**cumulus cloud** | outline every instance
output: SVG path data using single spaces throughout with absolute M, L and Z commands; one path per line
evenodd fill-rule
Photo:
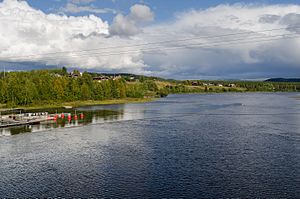
M 78 17 L 74 17 L 62 16 L 54 14 L 46 14 L 29 6 L 25 1 L 5 0 L 0 4 L 0 28 L 0 45 L 0 60 L 14 62 L 32 62 L 49 65 L 65 65 L 71 67 L 76 67 L 88 69 L 111 70 L 130 71 L 141 71 L 144 65 L 139 52 L 125 55 L 113 56 L 107 56 L 108 52 L 104 51 L 99 51 L 75 53 L 57 53 L 55 52 L 80 51 L 88 49 L 97 49 L 112 45 L 121 45 L 134 43 L 125 39 L 115 38 L 107 38 L 109 26 L 108 23 L 93 15 Z M 117 53 L 118 49 L 114 49 L 115 50 L 108 53 Z
M 114 71 L 156 75 L 175 78 L 260 78 L 274 76 L 292 76 L 300 73 L 300 38 L 271 40 L 267 42 L 262 41 L 277 35 L 288 35 L 299 36 L 300 5 L 251 5 L 245 4 L 223 5 L 202 10 L 190 10 L 177 14 L 171 22 L 158 23 L 149 25 L 142 24 L 154 20 L 154 13 L 148 8 L 142 5 L 132 6 L 128 15 L 118 14 L 114 19 L 111 25 L 94 15 L 78 17 L 51 14 L 47 14 L 31 7 L 25 1 L 5 0 L 0 5 L 0 27 L 5 27 L 0 29 L 0 61 L 6 61 L 22 63 L 29 62 L 48 65 L 71 66 L 87 69 L 94 69 L 100 71 Z M 82 1 L 76 1 L 77 5 L 81 5 Z M 164 41 L 173 41 L 171 42 L 158 43 Z M 227 35 L 221 37 L 216 35 Z
M 259 18 L 259 22 L 262 23 L 274 23 L 280 19 L 281 17 L 277 15 L 273 15 L 265 14 L 267 15 L 263 15 Z
M 126 36 L 126 37 L 135 35 L 142 32 L 141 28 L 139 26 L 140 24 L 145 22 L 152 21 L 154 18 L 154 14 L 148 6 L 136 4 L 136 5 L 131 6 L 129 15 L 125 16 L 123 14 L 119 14 L 115 17 L 111 26 L 110 27 L 110 35 Z
M 148 6 L 138 4 L 134 4 L 130 9 L 130 11 L 129 18 L 134 21 L 139 22 L 145 22 L 154 20 L 154 14 Z
M 158 34 L 167 35 L 166 40 L 178 40 L 178 38 L 196 38 L 194 39 L 185 41 L 168 43 L 158 49 L 155 55 L 147 54 L 143 57 L 146 65 L 153 66 L 153 70 L 158 74 L 182 78 L 188 77 L 195 78 L 219 77 L 220 78 L 248 78 L 278 76 L 293 76 L 296 72 L 300 73 L 300 59 L 296 52 L 300 50 L 300 42 L 299 38 L 289 39 L 283 40 L 275 35 L 289 35 L 293 33 L 299 33 L 300 26 L 298 17 L 300 13 L 300 6 L 296 5 L 258 5 L 236 4 L 234 5 L 222 5 L 204 10 L 192 10 L 178 14 L 175 21 L 167 24 L 156 25 L 144 29 L 144 34 L 145 40 L 153 42 L 159 40 Z M 190 47 L 174 51 L 165 51 L 166 48 L 181 47 L 186 46 Z M 193 44 L 205 44 L 197 48 L 192 48 Z M 228 34 L 232 36 L 214 37 L 215 36 Z M 263 30 L 273 30 L 273 31 L 262 32 Z M 279 40 L 270 40 L 270 38 L 276 38 Z
M 136 25 L 135 21 L 128 19 L 128 17 L 127 17 L 122 14 L 118 14 L 113 20 L 113 24 L 110 27 L 109 31 L 111 35 L 113 35 L 126 36 L 126 37 L 135 35 L 141 32 L 141 29 Z

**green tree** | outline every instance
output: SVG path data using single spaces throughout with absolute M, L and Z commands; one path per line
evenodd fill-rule
M 84 100 L 90 100 L 91 98 L 91 90 L 90 90 L 88 85 L 85 83 L 83 83 L 81 87 L 81 99 Z

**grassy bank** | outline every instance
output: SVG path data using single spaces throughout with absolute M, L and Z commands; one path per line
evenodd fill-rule
M 43 102 L 32 104 L 27 106 L 23 106 L 11 107 L 9 108 L 23 109 L 27 110 L 38 109 L 59 108 L 62 108 L 67 106 L 70 107 L 78 107 L 82 106 L 99 105 L 107 105 L 118 104 L 137 103 L 142 103 L 149 102 L 155 100 L 155 98 L 123 98 L 125 99 L 120 99 L 104 100 L 100 101 L 90 100 L 84 101 L 64 102 Z M 8 109 L 8 108 L 2 106 L 2 110 L 0 110 L 1 111 Z
M 142 103 L 149 102 L 153 101 L 158 98 L 153 97 L 149 97 L 147 98 L 125 98 L 121 99 L 101 100 L 87 100 L 83 101 L 65 102 L 43 101 L 25 106 L 16 106 L 12 107 L 8 106 L 5 104 L 0 104 L 0 112 L 12 110 L 10 109 L 16 109 L 32 110 L 37 109 L 45 109 L 58 108 L 70 107 L 74 108 L 83 106 L 100 105 L 108 105 L 119 104 L 138 103 Z M 248 91 L 243 88 L 237 88 L 234 90 L 229 90 L 223 91 L 225 90 L 218 88 L 220 87 L 215 87 L 214 90 L 210 91 L 205 91 L 201 89 L 200 91 L 195 89 L 195 92 L 181 93 L 169 93 L 172 94 L 189 94 L 187 93 L 193 94 L 191 93 L 198 94 L 220 93 L 232 92 L 234 93 L 241 92 L 247 92 L 245 93 L 254 92 L 259 92 L 257 91 Z M 300 100 L 300 96 L 295 96 L 291 97 Z

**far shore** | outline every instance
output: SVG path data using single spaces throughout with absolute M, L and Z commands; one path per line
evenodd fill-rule
M 28 106 L 20 106 L 5 108 L 1 108 L 0 111 L 8 111 L 12 109 L 35 110 L 33 109 L 43 109 L 62 108 L 68 107 L 71 108 L 75 108 L 83 106 L 100 105 L 106 105 L 121 104 L 138 103 L 142 103 L 154 101 L 154 100 L 158 98 L 126 98 L 122 99 L 102 100 L 93 101 L 95 100 L 80 101 L 68 102 L 48 102 L 37 104 L 32 104 Z
M 0 104 L 0 112 L 11 111 L 9 110 L 15 109 L 19 109 L 29 111 L 27 110 L 44 109 L 53 109 L 58 108 L 56 109 L 64 108 L 68 109 L 69 108 L 75 108 L 84 106 L 101 105 L 125 104 L 136 103 L 144 103 L 153 101 L 157 99 L 159 99 L 159 97 L 148 97 L 144 98 L 125 98 L 121 99 L 101 100 L 88 100 L 84 101 L 64 102 L 43 102 L 27 105 L 29 106 L 19 106 L 7 107 L 6 104 Z M 226 93 L 224 92 L 196 92 L 194 93 L 176 93 L 179 94 L 203 94 L 222 93 Z M 299 100 L 300 100 L 300 96 L 292 96 L 292 98 Z M 244 93 L 249 93 L 249 92 L 253 93 L 254 92 L 252 91 L 242 91 L 243 94 Z M 230 93 L 241 93 L 241 92 L 227 92 Z M 256 92 L 260 93 L 260 91 L 255 91 L 254 93 Z

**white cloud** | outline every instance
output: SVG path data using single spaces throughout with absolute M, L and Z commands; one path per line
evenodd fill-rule
M 4 0 L 0 5 L 0 61 L 9 61 L 22 62 L 29 61 L 43 64 L 75 66 L 85 69 L 94 69 L 102 71 L 114 70 L 118 71 L 157 75 L 180 78 L 200 78 L 209 77 L 246 78 L 276 76 L 287 76 L 300 73 L 300 39 L 284 40 L 276 40 L 268 42 L 255 42 L 245 43 L 238 41 L 240 45 L 218 45 L 205 48 L 191 48 L 192 45 L 199 43 L 219 43 L 224 40 L 243 39 L 249 40 L 252 38 L 263 37 L 267 38 L 271 35 L 298 33 L 300 29 L 294 27 L 299 24 L 300 5 L 222 5 L 204 10 L 191 10 L 178 14 L 172 22 L 152 25 L 147 25 L 141 23 L 153 20 L 154 16 L 150 9 L 140 6 L 133 6 L 128 15 L 118 14 L 111 25 L 96 16 L 92 15 L 81 17 L 64 16 L 53 14 L 46 14 L 29 6 L 25 1 L 9 0 Z M 50 53 L 64 51 L 81 51 L 87 49 L 100 49 L 102 50 L 78 53 L 70 53 L 46 55 L 45 53 Z M 168 40 L 178 40 L 175 42 L 146 45 L 146 48 L 152 48 L 151 52 L 145 53 L 144 47 L 137 44 L 161 42 Z M 219 38 L 211 36 L 225 34 L 235 34 L 231 36 Z M 165 49 L 189 46 L 191 47 L 170 51 Z M 283 28 L 279 31 L 260 32 L 264 30 Z M 259 32 L 250 34 L 240 35 L 236 33 L 249 32 L 247 31 Z M 178 41 L 182 39 L 198 37 L 192 40 Z M 38 55 L 31 57 L 19 57 L 32 54 Z M 132 46 L 123 49 L 122 46 Z
M 130 18 L 134 21 L 138 22 L 142 22 L 153 21 L 154 19 L 154 14 L 148 6 L 138 4 L 134 4 L 130 9 L 130 11 L 129 18 Z
M 4 0 L 0 5 L 0 61 L 6 61 L 23 62 L 28 61 L 51 65 L 54 64 L 80 67 L 89 69 L 94 68 L 105 70 L 130 70 L 140 72 L 144 65 L 139 53 L 133 53 L 129 55 L 117 56 L 103 56 L 106 52 L 102 52 L 98 51 L 99 54 L 87 56 L 88 52 L 82 52 L 79 57 L 71 53 L 46 55 L 46 53 L 51 53 L 65 51 L 79 51 L 87 49 L 92 49 L 101 48 L 112 45 L 121 45 L 134 43 L 133 41 L 117 38 L 107 38 L 109 25 L 98 17 L 93 15 L 81 17 L 70 17 L 53 14 L 46 14 L 29 6 L 25 1 L 8 0 Z M 116 49 L 112 52 L 117 53 L 118 49 Z M 26 55 L 37 55 L 31 57 Z
M 152 26 L 144 29 L 143 40 L 153 42 L 163 40 L 175 40 L 187 38 L 199 38 L 197 39 L 181 42 L 165 43 L 164 47 L 160 47 L 156 55 L 145 55 L 144 60 L 147 65 L 156 66 L 151 69 L 158 74 L 174 76 L 181 78 L 188 76 L 194 78 L 201 78 L 209 76 L 217 76 L 221 78 L 245 78 L 252 75 L 265 77 L 279 75 L 277 76 L 293 75 L 300 72 L 300 59 L 296 52 L 300 52 L 300 40 L 297 38 L 290 40 L 277 40 L 266 42 L 244 42 L 247 41 L 259 41 L 251 38 L 264 38 L 260 40 L 270 39 L 272 35 L 289 34 L 299 32 L 300 28 L 299 18 L 300 10 L 300 5 L 258 5 L 236 4 L 234 5 L 222 5 L 204 10 L 191 10 L 177 15 L 174 22 Z M 165 48 L 177 47 L 181 47 L 185 45 L 193 45 L 199 43 L 216 44 L 208 46 L 210 48 L 188 48 L 175 51 L 164 51 Z M 220 42 L 229 40 L 238 40 L 239 45 L 232 45 L 233 42 L 223 43 Z M 223 34 L 232 34 L 232 36 L 222 37 L 211 37 Z M 282 30 L 263 32 L 260 31 L 271 29 L 282 29 Z M 242 32 L 254 32 L 250 34 L 238 35 Z M 299 28 L 295 29 L 296 24 Z
M 112 24 L 110 28 L 110 31 L 111 35 L 126 36 L 126 37 L 135 35 L 142 32 L 141 28 L 139 26 L 140 23 L 151 21 L 154 19 L 154 14 L 148 6 L 136 4 L 130 8 L 130 12 L 129 15 L 125 16 L 122 14 L 118 14 L 114 19 Z
M 128 19 L 128 17 L 127 17 L 122 14 L 119 14 L 114 18 L 113 23 L 110 27 L 109 31 L 111 35 L 115 35 L 124 36 L 128 37 L 129 36 L 135 35 L 141 32 L 141 29 L 136 25 L 135 21 Z

